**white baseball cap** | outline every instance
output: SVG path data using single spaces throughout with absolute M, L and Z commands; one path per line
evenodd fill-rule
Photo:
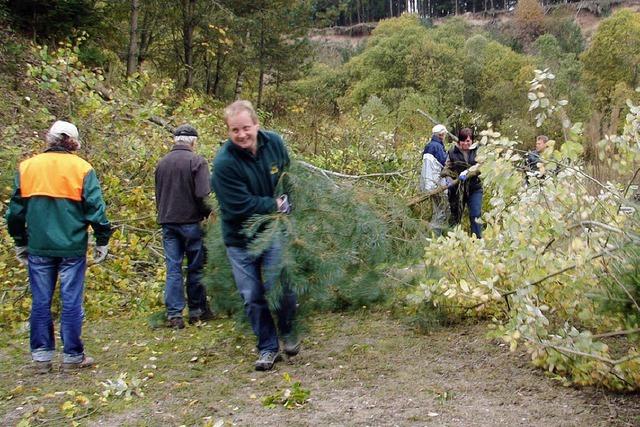
M 436 124 L 432 129 L 432 133 L 435 134 L 439 134 L 445 132 L 447 132 L 447 130 L 445 126 L 441 124 Z
M 79 140 L 79 133 L 77 127 L 71 123 L 64 121 L 59 120 L 54 122 L 49 131 L 49 135 L 50 134 L 58 136 L 65 134 L 72 138 Z

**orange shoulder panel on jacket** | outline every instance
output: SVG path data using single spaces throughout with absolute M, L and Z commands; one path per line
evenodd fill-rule
M 82 201 L 84 178 L 92 168 L 88 162 L 73 154 L 62 152 L 45 152 L 22 162 L 19 167 L 20 177 L 20 188 L 22 197 L 45 196 L 56 198 L 63 198 L 78 201 Z

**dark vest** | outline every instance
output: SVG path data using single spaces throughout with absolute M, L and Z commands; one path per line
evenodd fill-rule
M 450 169 L 454 171 L 458 175 L 463 171 L 469 168 L 477 163 L 476 160 L 477 147 L 469 151 L 468 161 L 467 159 L 466 161 L 464 155 L 457 145 L 454 145 L 454 147 L 450 149 L 448 153 L 450 164 Z M 470 193 L 477 191 L 482 190 L 482 185 L 479 176 L 474 176 L 463 182 L 465 192 Z

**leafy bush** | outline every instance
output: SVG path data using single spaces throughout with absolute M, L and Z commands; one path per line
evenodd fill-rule
M 558 40 L 559 45 L 563 52 L 568 53 L 580 54 L 584 50 L 586 43 L 579 26 L 573 18 L 569 16 L 564 16 L 553 14 L 544 21 L 544 29 L 545 33 L 552 35 Z
M 611 292 L 611 285 L 600 279 L 610 272 L 609 261 L 613 256 L 624 267 L 612 280 L 627 283 L 634 280 L 634 255 L 625 255 L 624 247 L 638 247 L 640 226 L 639 217 L 621 214 L 619 204 L 634 203 L 625 197 L 622 185 L 611 183 L 602 184 L 589 177 L 581 163 L 580 126 L 573 126 L 562 146 L 548 149 L 543 153 L 545 177 L 529 177 L 529 184 L 525 187 L 523 174 L 517 171 L 523 157 L 513 148 L 518 144 L 489 129 L 483 132 L 479 157 L 486 194 L 490 195 L 490 209 L 481 216 L 486 228 L 480 241 L 457 229 L 426 247 L 425 261 L 428 267 L 439 269 L 442 275 L 427 278 L 417 286 L 409 301 L 415 305 L 428 301 L 454 314 L 493 318 L 497 324 L 495 333 L 514 349 L 523 342 L 536 365 L 580 385 L 600 384 L 615 390 L 636 390 L 640 388 L 640 355 L 634 346 L 626 345 L 611 347 L 601 340 L 608 335 L 633 336 L 633 331 L 618 332 L 626 327 L 637 327 L 634 316 L 604 316 L 593 296 Z M 610 166 L 629 177 L 640 162 L 637 125 L 640 120 L 640 107 L 632 106 L 624 133 L 603 143 L 611 146 Z M 532 109 L 537 110 L 546 97 L 542 92 L 545 72 L 538 72 L 532 84 Z M 568 119 L 561 112 L 561 106 L 548 99 L 544 104 L 542 122 L 558 114 L 563 123 Z M 451 262 L 450 253 L 464 254 L 464 261 Z M 627 295 L 624 306 L 631 304 L 631 311 L 638 309 Z
M 589 47 L 581 56 L 584 66 L 584 78 L 590 89 L 595 92 L 600 107 L 604 106 L 611 100 L 616 84 L 623 82 L 631 88 L 638 84 L 638 65 L 640 61 L 640 44 L 636 42 L 640 37 L 640 14 L 627 10 L 621 10 L 603 21 L 598 28 Z
M 544 9 L 538 0 L 519 0 L 516 6 L 514 15 L 515 19 L 515 24 L 520 38 L 531 40 L 535 39 L 541 32 L 544 24 Z
M 620 317 L 622 322 L 628 330 L 640 327 L 640 250 L 637 244 L 623 248 L 610 264 L 605 266 L 608 273 L 603 279 L 603 292 L 595 295 L 593 297 L 606 315 Z

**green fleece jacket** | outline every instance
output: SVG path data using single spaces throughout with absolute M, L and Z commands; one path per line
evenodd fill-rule
M 9 233 L 17 246 L 28 246 L 28 253 L 32 255 L 58 257 L 74 257 L 85 256 L 87 250 L 88 230 L 89 225 L 93 229 L 97 245 L 107 245 L 111 234 L 111 227 L 106 217 L 105 207 L 99 183 L 95 172 L 89 163 L 79 157 L 60 148 L 51 148 L 43 153 L 22 162 L 16 175 L 13 192 L 6 215 Z
M 242 234 L 243 224 L 252 216 L 258 214 L 267 214 L 277 211 L 275 188 L 284 170 L 289 166 L 290 160 L 282 138 L 277 133 L 259 130 L 257 138 L 257 152 L 255 157 L 248 151 L 237 146 L 229 139 L 218 152 L 213 162 L 212 173 L 212 187 L 219 203 L 223 238 L 225 245 L 245 248 L 249 243 L 247 237 Z

